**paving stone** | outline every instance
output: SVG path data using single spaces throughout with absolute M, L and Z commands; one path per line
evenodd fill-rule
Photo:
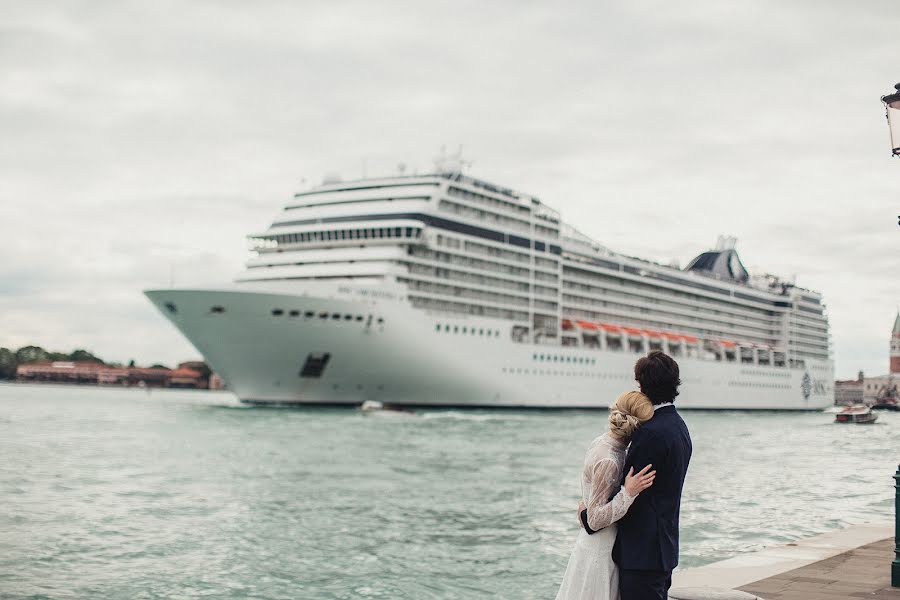
M 837 556 L 743 586 L 739 589 L 769 600 L 827 600 L 865 598 L 873 600 L 900 600 L 900 588 L 890 588 L 890 572 L 894 546 L 894 539 L 887 539 L 849 551 Z

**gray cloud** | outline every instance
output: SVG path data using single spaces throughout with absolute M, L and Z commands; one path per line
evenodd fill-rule
M 245 234 L 262 229 L 304 177 L 311 181 L 332 170 L 351 176 L 389 172 L 401 160 L 424 172 L 440 144 L 464 143 L 477 175 L 539 196 L 599 241 L 624 253 L 684 264 L 722 233 L 737 234 L 745 262 L 775 273 L 796 273 L 800 284 L 824 292 L 831 316 L 838 374 L 885 371 L 889 327 L 900 298 L 897 214 L 900 164 L 887 155 L 887 131 L 877 97 L 898 79 L 894 49 L 900 13 L 894 2 L 739 3 L 585 2 L 553 6 L 535 2 L 449 3 L 379 2 L 106 2 L 94 1 L 10 3 L 0 28 L 0 235 L 4 241 L 0 280 L 0 344 L 86 345 L 105 357 L 170 362 L 196 354 L 141 296 L 140 289 L 167 283 L 172 273 L 180 283 L 230 280 L 246 257 Z

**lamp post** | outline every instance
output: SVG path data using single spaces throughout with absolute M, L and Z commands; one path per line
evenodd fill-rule
M 895 557 L 892 563 L 891 576 L 891 585 L 896 588 L 900 588 L 900 465 L 898 465 L 897 471 L 894 476 L 895 484 Z
M 891 141 L 892 154 L 895 156 L 900 156 L 900 82 L 894 86 L 895 92 L 881 97 L 881 99 L 886 108 L 886 116 L 889 126 Z

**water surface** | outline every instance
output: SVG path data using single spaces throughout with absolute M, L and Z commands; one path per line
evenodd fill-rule
M 311 598 L 553 598 L 578 527 L 574 511 L 578 500 L 580 463 L 588 442 L 604 428 L 604 411 L 428 410 L 411 416 L 367 414 L 341 409 L 273 409 L 240 406 L 228 393 L 124 390 L 112 388 L 0 385 L 0 597 L 121 599 L 198 597 L 278 599 Z M 695 445 L 686 485 L 682 521 L 682 566 L 695 566 L 852 524 L 893 518 L 893 474 L 900 459 L 900 414 L 882 413 L 876 426 L 835 425 L 828 413 L 684 412 Z

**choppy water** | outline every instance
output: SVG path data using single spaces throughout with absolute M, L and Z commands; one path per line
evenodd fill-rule
M 212 393 L 1 385 L 0 398 L 0 597 L 121 599 L 206 597 L 219 598 L 553 598 L 578 527 L 575 519 L 580 465 L 587 443 L 603 428 L 606 413 L 582 411 L 549 412 L 432 410 L 412 416 L 362 414 L 353 410 L 248 408 L 238 404 L 226 393 Z M 900 456 L 900 414 L 881 414 L 879 424 L 870 427 L 832 424 L 833 415 L 720 412 L 685 412 L 695 445 L 685 492 L 682 528 L 682 566 L 694 566 L 855 523 L 892 518 L 893 474 Z

